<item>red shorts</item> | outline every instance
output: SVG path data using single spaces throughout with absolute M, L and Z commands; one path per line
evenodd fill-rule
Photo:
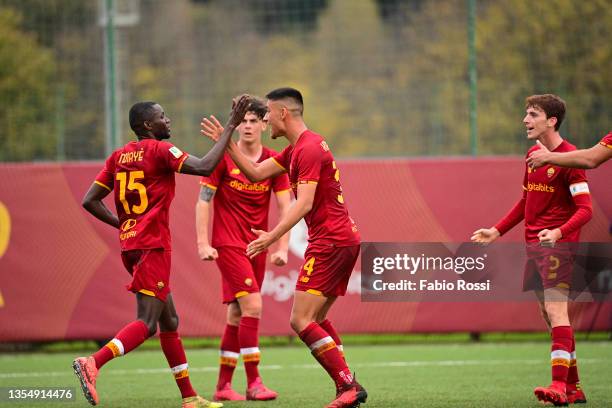
M 562 243 L 552 248 L 536 245 L 527 247 L 527 258 L 523 280 L 523 290 L 540 290 L 553 288 L 570 289 L 572 282 L 572 277 L 575 257 L 572 248 L 566 243 Z
M 334 296 L 341 296 L 345 295 L 350 277 L 359 255 L 360 245 L 356 245 L 344 247 L 330 246 L 319 246 L 314 248 L 309 245 L 304 255 L 305 261 L 301 269 L 296 285 L 296 290 L 303 291 L 317 295 Z
M 132 281 L 125 287 L 130 291 L 155 297 L 165 302 L 168 294 L 170 293 L 170 284 L 169 280 L 171 265 L 171 251 L 162 249 L 144 249 L 142 250 L 133 250 L 125 251 L 121 253 L 122 260 L 125 267 L 132 277 Z
M 223 303 L 230 303 L 241 297 L 250 293 L 258 293 L 264 280 L 266 257 L 267 253 L 260 254 L 253 259 L 249 259 L 245 253 L 244 249 L 233 247 L 225 246 L 216 249 L 219 255 L 216 261 L 222 277 L 222 299 Z

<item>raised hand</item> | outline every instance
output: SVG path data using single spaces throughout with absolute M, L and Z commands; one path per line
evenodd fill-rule
M 209 120 L 208 118 L 203 118 L 201 124 L 200 122 L 201 128 L 201 134 L 202 134 L 210 139 L 214 142 L 218 141 L 224 129 L 224 128 L 217 119 L 214 115 L 211 115 Z
M 228 122 L 228 126 L 231 126 L 235 128 L 239 126 L 241 123 L 252 102 L 252 98 L 249 94 L 244 94 L 239 97 L 237 101 L 233 98 L 232 105 L 232 111 L 229 118 Z

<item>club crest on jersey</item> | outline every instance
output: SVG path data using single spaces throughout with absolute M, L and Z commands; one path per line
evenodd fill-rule
M 326 152 L 330 150 L 328 144 L 324 141 L 323 140 L 320 144 L 323 150 Z
M 183 153 L 180 149 L 175 146 L 171 146 L 173 147 L 169 148 L 170 153 L 176 158 L 180 158 L 183 154 Z
M 157 288 L 160 290 L 164 288 L 165 286 L 164 282 L 160 281 L 158 282 L 157 283 Z
M 230 171 L 230 172 L 232 175 L 236 175 L 240 174 L 240 170 L 239 168 L 235 168 Z
M 251 278 L 246 278 L 244 282 L 247 286 L 252 286 L 253 281 L 252 280 Z
M 547 175 L 550 179 L 555 173 L 555 171 L 554 167 L 549 167 L 547 170 Z
M 137 221 L 134 219 L 128 219 L 122 223 L 120 227 L 121 231 L 125 232 L 131 229 L 136 225 Z

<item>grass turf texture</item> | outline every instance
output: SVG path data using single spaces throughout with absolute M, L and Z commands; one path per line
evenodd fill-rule
M 547 385 L 550 381 L 549 344 L 543 342 L 505 343 L 488 343 L 388 345 L 355 345 L 346 347 L 347 358 L 359 381 L 368 389 L 370 396 L 364 407 L 540 407 L 532 393 L 534 386 Z M 178 391 L 160 350 L 137 350 L 124 357 L 111 361 L 101 371 L 98 381 L 98 390 L 102 407 L 180 407 Z M 244 402 L 226 403 L 227 407 L 321 407 L 334 398 L 334 388 L 326 373 L 316 364 L 305 347 L 282 347 L 263 349 L 261 371 L 266 384 L 280 393 L 278 401 L 263 403 Z M 72 387 L 76 393 L 76 400 L 71 402 L 12 402 L 0 401 L 0 406 L 19 407 L 31 406 L 42 407 L 85 407 L 89 405 L 83 397 L 71 367 L 72 353 L 44 353 L 0 355 L 0 387 Z M 610 382 L 612 378 L 612 345 L 608 342 L 591 342 L 578 343 L 580 373 L 588 400 L 588 408 L 612 406 Z M 192 382 L 203 396 L 210 397 L 216 382 L 218 353 L 215 349 L 187 350 Z M 235 373 L 234 388 L 242 393 L 245 387 L 244 371 L 240 366 Z

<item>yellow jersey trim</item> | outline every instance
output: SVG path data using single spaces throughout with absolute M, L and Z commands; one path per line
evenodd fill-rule
M 287 172 L 287 171 L 284 166 L 281 165 L 276 159 L 272 157 L 271 160 L 284 171 Z
M 110 192 L 112 192 L 112 189 L 107 186 L 104 184 L 96 180 L 95 182 L 94 180 L 94 183 L 106 189 Z
M 180 173 L 184 162 L 188 157 L 188 156 L 189 155 L 185 154 L 184 158 L 181 160 L 178 168 L 177 171 L 178 172 Z
M 310 289 L 306 290 L 306 293 L 308 293 L 318 296 L 322 296 L 322 292 L 314 289 Z
M 219 188 L 216 186 L 214 186 L 210 184 L 204 182 L 200 182 L 201 185 L 204 186 L 205 186 L 213 190 L 217 190 Z
M 245 296 L 249 294 L 249 292 L 245 291 L 240 291 L 235 294 L 235 297 L 238 298 Z
M 138 291 L 138 292 L 148 296 L 155 297 L 155 293 L 152 291 L 144 289 L 142 289 Z

